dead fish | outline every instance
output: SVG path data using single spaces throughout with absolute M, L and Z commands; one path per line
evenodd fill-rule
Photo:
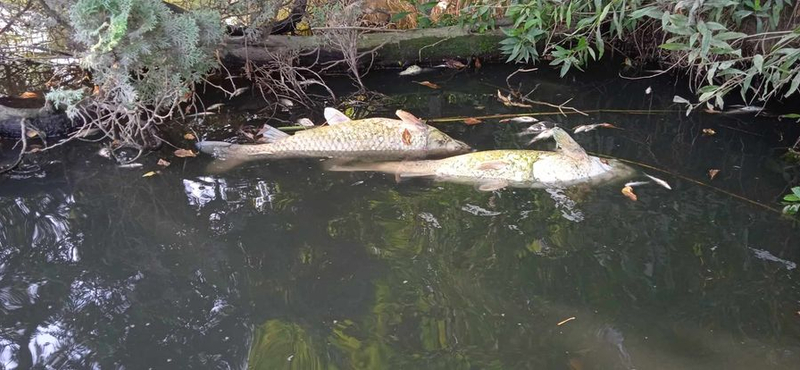
M 264 144 L 234 144 L 216 141 L 202 141 L 197 143 L 198 148 L 203 152 L 224 160 L 227 164 L 219 166 L 218 170 L 233 167 L 244 161 L 260 159 L 299 158 L 337 158 L 375 160 L 418 158 L 459 154 L 470 150 L 469 146 L 426 124 L 410 113 L 398 109 L 396 115 L 401 119 L 375 118 L 352 120 L 334 108 L 325 108 L 325 115 L 328 125 L 298 132 L 291 136 L 286 133 L 268 125 L 264 127 L 262 134 L 268 142 Z
M 664 187 L 670 190 L 672 190 L 671 186 L 665 181 L 650 175 L 646 173 L 643 174 L 652 180 L 659 185 Z
M 206 108 L 206 111 L 211 111 L 216 110 L 226 105 L 223 103 L 216 103 Z
M 510 122 L 517 123 L 534 123 L 539 121 L 539 120 L 533 117 L 527 116 L 521 116 L 517 117 L 510 118 L 504 119 L 502 119 L 498 122 L 502 123 L 506 123 Z
M 327 169 L 333 171 L 375 171 L 393 174 L 401 178 L 410 177 L 431 177 L 438 181 L 442 181 L 471 184 L 484 191 L 496 190 L 509 187 L 548 188 L 570 186 L 582 183 L 598 183 L 631 176 L 635 170 L 616 160 L 608 160 L 588 155 L 563 129 L 556 127 L 550 130 L 561 151 L 515 150 L 496 150 L 470 153 L 437 160 L 422 160 L 397 162 L 328 164 Z
M 139 163 L 129 163 L 125 164 L 121 164 L 116 167 L 120 168 L 129 169 L 134 168 L 138 168 L 143 167 L 143 164 Z
M 189 118 L 207 116 L 211 116 L 216 115 L 216 113 L 207 111 L 203 111 L 205 112 L 199 112 L 191 114 L 186 115 L 185 117 Z
M 617 127 L 611 124 L 607 123 L 600 123 L 598 124 L 581 125 L 576 127 L 575 126 L 573 133 L 578 133 L 591 131 L 601 127 L 604 128 L 617 128 Z
M 624 184 L 625 187 L 632 187 L 644 185 L 651 183 L 648 181 L 637 181 L 633 182 L 629 182 Z
M 411 76 L 416 75 L 422 73 L 423 69 L 417 65 L 412 65 L 407 68 L 399 73 L 400 76 Z
M 523 136 L 535 134 L 540 134 L 545 131 L 556 126 L 553 122 L 546 121 L 542 121 L 534 124 L 530 126 L 518 134 L 519 136 Z

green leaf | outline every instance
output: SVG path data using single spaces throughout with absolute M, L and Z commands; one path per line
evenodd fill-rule
M 689 48 L 686 44 L 680 43 L 667 43 L 665 44 L 659 45 L 659 49 L 660 48 L 667 50 L 688 50 Z
M 763 65 L 764 59 L 762 55 L 761 54 L 757 54 L 753 56 L 753 64 L 755 68 L 759 73 L 763 73 Z
M 796 73 L 792 81 L 789 89 L 785 95 L 783 96 L 787 97 L 797 91 L 798 87 L 800 87 L 800 72 L 796 72 Z
M 792 202 L 800 202 L 800 196 L 793 194 L 789 194 L 785 196 L 784 196 L 783 200 L 785 201 Z
M 737 32 L 723 32 L 716 35 L 715 34 L 715 38 L 718 40 L 725 41 L 733 39 L 738 39 L 747 36 L 745 33 Z
M 656 6 L 652 6 L 639 9 L 630 13 L 629 17 L 633 19 L 637 19 L 641 18 L 645 16 L 655 19 L 661 19 L 665 13 Z
M 779 118 L 796 119 L 800 119 L 800 114 L 796 113 L 793 113 L 789 114 L 780 115 Z
M 795 196 L 800 197 L 800 187 L 793 187 L 791 190 Z
M 402 11 L 404 12 L 400 12 L 393 15 L 392 16 L 390 20 L 392 22 L 397 22 L 404 18 L 411 13 L 407 11 Z
M 560 70 L 560 77 L 564 77 L 568 70 L 570 69 L 572 62 L 571 60 L 567 59 L 563 64 Z
M 601 59 L 603 55 L 604 51 L 604 43 L 600 30 L 599 26 L 596 30 L 595 40 L 595 44 L 597 48 L 598 52 L 598 59 Z

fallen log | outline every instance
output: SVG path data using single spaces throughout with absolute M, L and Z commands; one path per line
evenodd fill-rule
M 446 58 L 464 58 L 473 56 L 491 59 L 499 56 L 498 42 L 505 38 L 501 30 L 492 30 L 481 33 L 472 32 L 467 28 L 455 26 L 437 28 L 405 30 L 386 30 L 379 32 L 364 33 L 359 36 L 357 44 L 359 52 L 375 50 L 373 65 L 380 66 L 397 66 L 406 63 L 441 61 Z M 315 36 L 265 35 L 262 40 L 247 41 L 242 37 L 229 37 L 223 47 L 223 60 L 226 65 L 239 65 L 248 60 L 257 64 L 273 61 L 276 53 L 293 50 L 303 52 L 317 51 L 301 58 L 300 63 L 305 65 L 316 62 L 325 62 L 341 60 L 343 56 L 342 52 L 326 42 L 322 32 L 351 29 L 358 32 L 361 28 L 354 27 L 337 29 L 317 29 Z

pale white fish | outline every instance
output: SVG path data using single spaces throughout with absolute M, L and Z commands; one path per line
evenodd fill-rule
M 553 127 L 553 125 L 547 125 L 551 122 L 539 122 L 530 126 L 518 134 L 520 136 L 530 135 L 535 134 L 539 134 Z
M 301 118 L 296 121 L 296 122 L 298 125 L 306 127 L 313 127 L 314 125 L 313 121 L 307 118 Z
M 419 74 L 422 72 L 422 68 L 417 65 L 412 65 L 407 68 L 399 73 L 400 76 L 410 76 Z
M 138 168 L 143 167 L 143 164 L 139 163 L 129 163 L 125 164 L 121 164 L 116 167 L 128 169 L 133 168 Z
M 650 175 L 646 173 L 644 173 L 645 175 L 646 176 L 658 184 L 670 190 L 672 190 L 671 186 L 665 181 Z
M 548 129 L 543 131 L 536 136 L 528 142 L 528 145 L 532 144 L 538 141 L 551 138 L 553 137 L 553 131 L 552 129 Z
M 505 119 L 502 119 L 498 122 L 503 123 L 509 122 L 520 123 L 532 123 L 539 122 L 539 120 L 533 117 L 527 116 L 520 116 L 518 117 L 509 118 Z
M 648 95 L 652 93 L 652 88 L 649 86 L 648 86 L 645 91 L 645 94 Z
M 97 154 L 105 158 L 111 158 L 112 154 L 111 149 L 108 148 L 108 147 L 104 147 L 100 149 Z
M 582 125 L 575 127 L 573 132 L 576 133 L 586 132 L 594 130 L 600 127 L 607 128 L 617 128 L 617 127 L 611 124 L 607 123 L 601 123 L 597 124 Z
M 226 104 L 222 103 L 216 103 L 206 108 L 206 111 L 210 111 L 218 109 L 224 106 Z
M 632 182 L 629 182 L 624 184 L 625 187 L 633 187 L 647 184 L 651 183 L 648 181 L 636 181 Z

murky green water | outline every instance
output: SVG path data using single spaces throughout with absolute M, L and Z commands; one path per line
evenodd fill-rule
M 468 186 L 417 180 L 396 183 L 391 175 L 324 173 L 313 159 L 255 163 L 221 175 L 206 174 L 207 157 L 176 159 L 167 151 L 142 158 L 143 168 L 123 169 L 95 154 L 100 146 L 88 142 L 38 156 L 10 178 L 0 178 L 0 368 L 240 369 L 645 369 L 791 369 L 800 362 L 799 228 L 775 212 L 669 174 L 647 170 L 671 183 L 673 191 L 654 186 L 636 188 L 637 203 L 623 197 L 619 185 L 554 191 L 516 189 L 485 193 Z M 721 169 L 711 184 L 775 208 L 794 172 L 782 168 L 777 153 L 795 139 L 778 134 L 793 123 L 764 118 L 675 113 L 643 115 L 594 113 L 589 117 L 552 117 L 566 127 L 608 121 L 625 130 L 603 130 L 575 136 L 588 150 L 644 163 L 706 182 L 708 169 Z M 368 84 L 389 96 L 384 107 L 370 114 L 387 114 L 401 107 L 426 118 L 515 112 L 495 101 L 493 85 L 505 85 L 506 70 L 470 74 L 416 76 L 442 85 L 435 91 L 386 74 L 373 74 Z M 529 74 L 518 78 L 536 99 L 557 103 L 573 98 L 569 105 L 584 109 L 669 109 L 675 91 L 672 81 L 626 81 L 598 72 L 561 80 L 549 74 Z M 446 132 L 480 149 L 524 147 L 524 140 L 514 134 L 526 126 L 487 120 L 480 125 L 440 124 Z M 154 177 L 142 178 L 162 156 L 173 163 Z M 208 119 L 216 123 L 242 117 L 234 113 Z M 714 128 L 716 136 L 701 136 L 702 128 Z M 224 128 L 211 135 L 225 136 Z

